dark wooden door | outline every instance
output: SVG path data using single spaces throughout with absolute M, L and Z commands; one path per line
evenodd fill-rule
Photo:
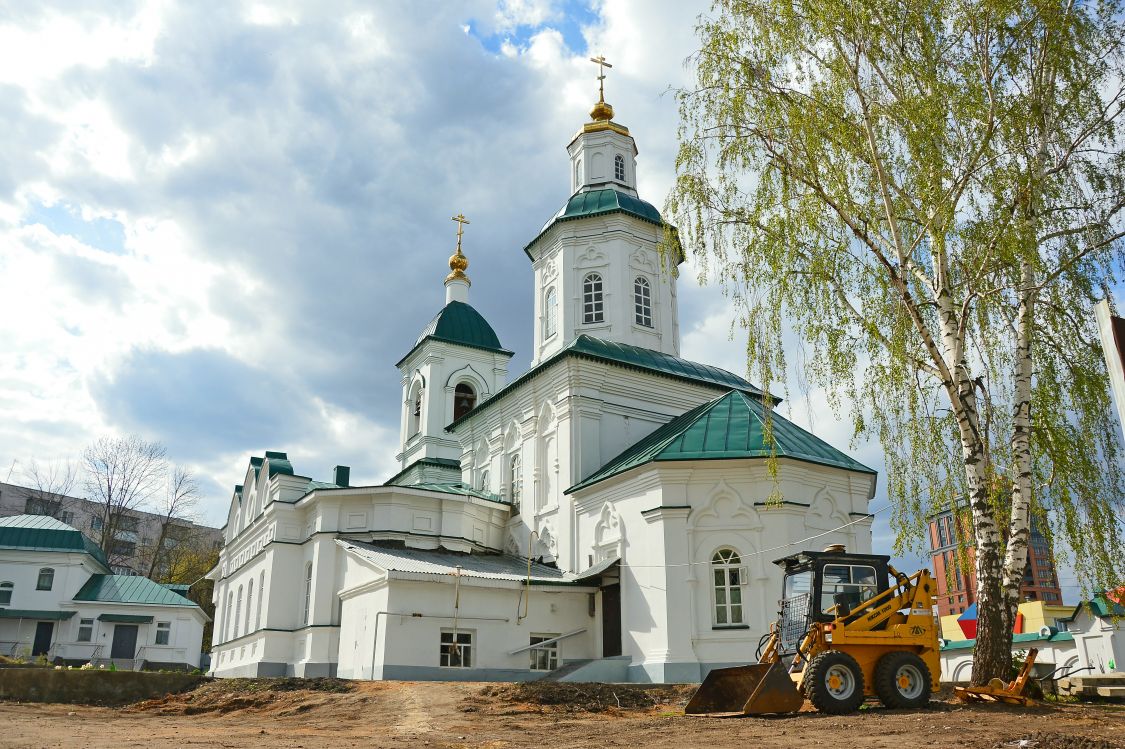
M 133 659 L 135 655 L 138 630 L 138 625 L 131 625 L 115 624 L 110 657 L 116 659 Z
M 37 623 L 33 645 L 32 656 L 46 655 L 51 648 L 54 622 L 47 621 Z
M 621 639 L 621 607 L 620 584 L 615 584 L 601 588 L 602 600 L 602 619 L 603 657 L 619 656 L 622 652 Z

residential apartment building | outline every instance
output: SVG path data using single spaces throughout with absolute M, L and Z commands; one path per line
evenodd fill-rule
M 975 550 L 970 544 L 961 545 L 961 538 L 970 538 L 967 515 L 948 510 L 930 517 L 929 534 L 932 564 L 938 589 L 936 598 L 939 615 L 962 614 L 976 599 Z M 1062 596 L 1049 541 L 1032 522 L 1028 559 L 1020 589 L 1020 601 L 1042 601 L 1048 604 L 1062 604 Z
M 77 529 L 96 542 L 101 540 L 104 521 L 104 506 L 91 500 L 43 492 L 33 488 L 0 482 L 0 518 L 21 515 L 36 515 L 49 516 Z M 119 575 L 146 575 L 160 539 L 164 516 L 142 511 L 128 511 L 118 519 L 116 531 L 104 550 L 111 563 L 113 573 Z M 209 552 L 218 550 L 222 544 L 222 534 L 219 529 L 197 524 L 189 520 L 173 519 L 162 544 L 165 551 L 185 543 Z M 167 574 L 166 570 L 156 569 L 153 576 L 160 578 Z

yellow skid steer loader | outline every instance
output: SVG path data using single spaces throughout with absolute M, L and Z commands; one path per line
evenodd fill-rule
M 807 697 L 818 710 L 839 715 L 857 710 L 867 696 L 876 696 L 890 708 L 911 708 L 925 705 L 936 688 L 940 671 L 937 624 L 931 607 L 936 587 L 927 569 L 907 577 L 890 566 L 888 556 L 847 554 L 842 546 L 832 546 L 822 552 L 803 552 L 774 561 L 784 569 L 783 596 L 778 620 L 763 641 L 757 665 L 712 670 L 686 706 L 685 713 L 700 715 L 753 715 L 799 711 Z

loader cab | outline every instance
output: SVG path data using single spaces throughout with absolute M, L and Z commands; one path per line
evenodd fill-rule
M 784 570 L 784 580 L 778 626 L 782 653 L 793 654 L 812 622 L 829 622 L 854 610 L 867 600 L 886 590 L 889 586 L 888 566 L 890 557 L 883 555 L 850 554 L 839 549 L 820 552 L 806 551 L 777 560 L 773 562 Z

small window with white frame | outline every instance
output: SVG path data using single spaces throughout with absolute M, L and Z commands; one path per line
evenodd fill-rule
M 653 327 L 651 286 L 648 280 L 642 276 L 635 277 L 634 286 L 635 318 L 636 324 L 649 328 Z
M 711 561 L 714 596 L 714 625 L 719 628 L 728 627 L 744 627 L 745 623 L 742 598 L 742 587 L 745 582 L 741 559 L 737 552 L 732 549 L 725 548 L 717 551 L 713 556 Z
M 36 590 L 41 591 L 52 591 L 54 575 L 54 568 L 43 568 L 39 570 L 37 582 Z
M 14 584 L 11 582 L 5 581 L 0 583 L 0 606 L 10 606 L 14 590 Z
M 530 645 L 535 646 L 530 649 L 530 669 L 536 671 L 552 671 L 558 668 L 558 634 L 531 634 L 530 639 Z
M 591 324 L 604 322 L 604 309 L 603 280 L 601 275 L 597 273 L 590 273 L 583 279 L 583 324 Z
M 626 178 L 625 158 L 620 154 L 615 156 L 614 163 L 614 175 L 616 180 L 619 181 L 624 182 Z
M 451 668 L 472 668 L 472 632 L 462 630 L 442 629 L 440 635 L 440 666 Z
M 94 626 L 94 619 L 90 618 L 88 619 L 80 619 L 76 641 L 78 642 L 87 643 L 92 641 L 93 630 Z
M 156 624 L 155 645 L 170 645 L 170 640 L 171 622 L 164 622 L 158 621 Z

